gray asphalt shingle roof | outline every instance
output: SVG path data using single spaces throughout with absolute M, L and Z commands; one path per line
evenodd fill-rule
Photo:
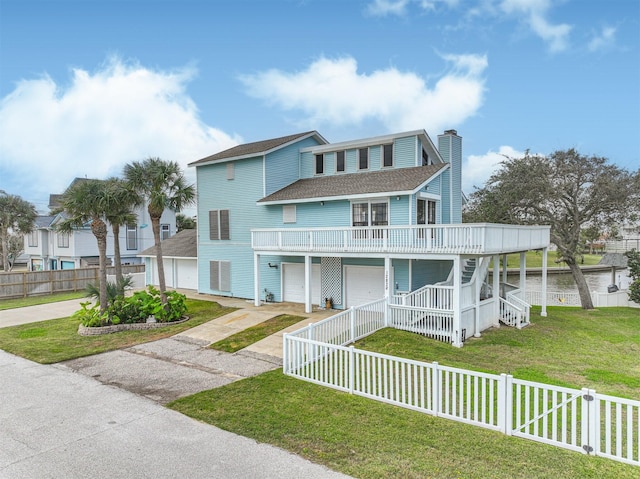
M 172 257 L 197 258 L 197 229 L 186 229 L 179 232 L 170 238 L 163 240 L 161 244 L 163 257 Z M 156 252 L 156 248 L 155 245 L 138 254 L 138 256 L 155 256 Z
M 272 139 L 239 145 L 215 154 L 193 162 L 188 166 L 196 166 L 200 164 L 218 161 L 238 157 L 244 157 L 252 155 L 259 155 L 296 140 L 314 133 L 318 133 L 314 131 L 307 131 L 309 132 L 300 133 Z
M 52 222 L 56 217 L 57 216 L 51 215 L 40 215 L 42 216 L 37 216 L 35 220 L 35 224 L 36 228 L 46 228 L 50 226 Z
M 414 191 L 449 164 L 441 163 L 442 164 L 358 173 L 342 174 L 304 179 L 299 180 L 261 199 L 257 203 L 280 202 L 320 198 L 326 198 L 346 196 Z

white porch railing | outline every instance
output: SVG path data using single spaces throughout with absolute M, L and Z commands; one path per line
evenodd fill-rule
M 426 363 L 312 340 L 295 334 L 284 334 L 283 372 L 293 377 L 369 398 L 422 412 L 585 453 L 640 466 L 640 401 L 601 395 L 590 389 L 577 390 L 516 379 L 506 374 L 496 375 L 442 366 L 437 363 Z
M 252 248 L 256 251 L 272 252 L 359 253 L 409 253 L 494 254 L 545 248 L 549 243 L 549 227 L 488 224 L 457 224 L 451 225 L 352 227 L 258 229 L 252 230 Z
M 453 310 L 453 286 L 435 285 L 426 285 L 416 290 L 404 295 L 393 295 L 390 299 L 391 304 L 421 308 L 445 310 Z

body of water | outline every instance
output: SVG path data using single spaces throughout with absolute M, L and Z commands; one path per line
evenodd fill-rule
M 567 268 L 567 272 L 550 274 L 547 275 L 547 291 L 552 292 L 568 292 L 572 291 L 577 292 L 577 288 L 572 275 Z M 584 276 L 591 292 L 607 292 L 607 288 L 612 283 L 611 270 L 604 272 L 585 272 Z M 628 275 L 628 269 L 622 270 L 616 270 L 615 278 L 616 276 L 615 284 L 621 289 L 627 289 L 632 279 Z M 541 290 L 542 275 L 528 275 L 526 277 L 526 285 L 527 289 L 532 291 Z M 508 274 L 508 283 L 515 285 L 519 285 L 519 275 Z

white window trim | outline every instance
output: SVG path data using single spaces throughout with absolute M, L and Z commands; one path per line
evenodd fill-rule
M 372 203 L 378 204 L 381 203 L 385 203 L 387 206 L 387 226 L 389 226 L 391 218 L 390 217 L 390 197 L 381 197 L 379 198 L 356 199 L 350 200 L 350 223 L 353 228 L 353 204 L 357 204 L 368 203 L 368 222 L 369 224 L 365 227 L 381 226 L 379 225 L 371 225 L 372 218 L 372 214 L 371 207 Z

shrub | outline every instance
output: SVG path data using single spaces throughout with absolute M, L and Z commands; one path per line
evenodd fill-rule
M 73 317 L 80 319 L 82 324 L 87 327 L 98 327 L 113 324 L 121 324 L 142 323 L 146 322 L 148 317 L 154 316 L 157 322 L 170 322 L 180 320 L 187 313 L 186 296 L 174 291 L 167 293 L 167 304 L 163 306 L 159 290 L 150 285 L 146 290 L 137 291 L 129 298 L 120 296 L 113 299 L 103 315 L 101 315 L 97 304 L 90 307 L 91 302 L 81 302 L 81 309 L 74 313 Z

